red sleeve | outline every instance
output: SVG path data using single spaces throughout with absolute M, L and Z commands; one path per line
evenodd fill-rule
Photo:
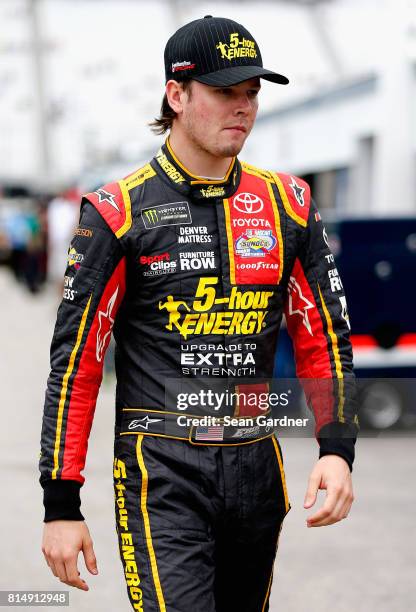
M 344 289 L 329 246 L 326 231 L 314 202 L 308 197 L 303 203 L 302 209 L 307 209 L 307 220 L 301 245 L 290 276 L 285 304 L 285 314 L 288 331 L 293 341 L 297 376 L 301 379 L 307 400 L 314 413 L 316 424 L 315 432 L 321 447 L 321 455 L 333 453 L 344 456 L 351 468 L 354 455 L 354 447 L 358 426 L 356 411 L 356 391 L 350 335 L 350 326 Z M 340 445 L 339 438 L 345 435 L 347 440 Z M 295 177 L 296 186 L 302 185 L 301 181 Z
M 76 490 L 85 481 L 82 472 L 85 465 L 88 441 L 103 370 L 104 355 L 110 341 L 112 328 L 126 289 L 126 261 L 120 242 L 102 217 L 88 200 L 84 200 L 79 224 L 68 250 L 68 261 L 64 277 L 64 294 L 59 308 L 51 346 L 51 369 L 46 388 L 41 441 L 40 482 L 44 488 L 57 481 L 69 481 L 68 490 Z M 54 488 L 63 495 L 63 484 Z M 65 503 L 61 503 L 61 510 L 65 510 Z

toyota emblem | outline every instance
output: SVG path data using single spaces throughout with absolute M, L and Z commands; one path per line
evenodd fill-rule
M 246 192 L 238 194 L 234 199 L 233 205 L 239 212 L 243 213 L 254 214 L 258 213 L 262 210 L 264 205 L 262 200 L 257 195 Z

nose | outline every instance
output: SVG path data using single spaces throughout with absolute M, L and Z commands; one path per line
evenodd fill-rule
M 249 96 L 250 95 L 245 94 L 241 94 L 238 98 L 238 103 L 236 104 L 235 111 L 236 114 L 246 114 L 252 111 L 252 101 Z

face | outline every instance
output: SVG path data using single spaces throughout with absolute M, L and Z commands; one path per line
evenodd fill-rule
M 260 78 L 254 78 L 236 85 L 224 87 L 214 87 L 203 84 L 196 81 L 192 81 L 190 90 L 180 93 L 180 106 L 179 111 L 175 108 L 178 115 L 176 122 L 178 129 L 183 130 L 184 134 L 197 148 L 217 157 L 229 157 L 238 155 L 253 126 L 256 117 L 258 106 L 258 93 L 260 89 Z

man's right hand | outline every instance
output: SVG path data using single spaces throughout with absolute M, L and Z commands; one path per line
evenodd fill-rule
M 64 583 L 70 586 L 73 586 L 85 591 L 89 590 L 87 583 L 80 577 L 80 573 L 77 566 L 78 554 L 82 550 L 84 556 L 85 564 L 89 572 L 94 575 L 98 574 L 97 564 L 92 541 L 87 525 L 84 521 L 62 520 L 58 520 L 45 523 L 44 528 L 42 546 L 42 551 L 48 565 L 51 569 L 52 573 Z

